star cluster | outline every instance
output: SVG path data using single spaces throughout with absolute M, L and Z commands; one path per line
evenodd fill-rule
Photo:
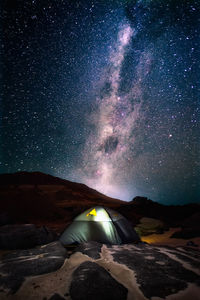
M 200 186 L 199 182 L 200 170 L 200 88 L 199 84 L 200 64 L 200 5 L 198 0 L 168 0 L 86 1 L 53 0 L 43 1 L 18 1 L 4 0 L 2 4 L 1 27 L 3 29 L 1 43 L 1 84 L 0 135 L 1 147 L 0 172 L 32 171 L 37 170 L 71 180 L 82 182 L 106 194 L 125 200 L 130 200 L 137 195 L 145 196 L 162 203 L 177 203 L 198 202 L 200 197 Z

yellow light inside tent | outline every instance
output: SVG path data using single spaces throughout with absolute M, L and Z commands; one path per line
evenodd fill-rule
M 89 212 L 86 216 L 89 217 L 87 216 L 92 215 L 96 216 L 97 214 L 95 209 L 93 209 L 93 210 Z

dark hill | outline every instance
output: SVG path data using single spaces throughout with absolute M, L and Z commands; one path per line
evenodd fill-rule
M 74 190 L 77 190 L 81 192 L 88 192 L 96 195 L 97 196 L 112 200 L 120 201 L 121 200 L 111 198 L 106 196 L 99 192 L 93 189 L 88 187 L 87 185 L 80 183 L 78 183 L 63 179 L 47 174 L 40 172 L 16 172 L 18 173 L 8 174 L 0 174 L 0 187 L 5 186 L 12 185 L 16 187 L 22 185 L 35 185 L 35 187 L 39 186 L 40 185 L 60 185 L 65 186 Z
M 6 219 L 13 220 L 13 222 L 42 224 L 46 224 L 57 229 L 61 228 L 65 228 L 68 223 L 77 215 L 84 210 L 95 205 L 102 205 L 115 208 L 126 202 L 106 196 L 83 184 L 73 182 L 39 172 L 18 172 L 13 174 L 0 174 L 0 210 L 1 212 L 0 223 L 5 223 Z
M 123 201 L 106 196 L 93 189 L 83 184 L 73 182 L 39 172 L 20 172 L 12 174 L 0 174 L 0 224 L 5 224 L 6 222 L 25 223 L 33 223 L 37 225 L 47 225 L 59 231 L 63 230 L 73 219 L 73 218 L 86 209 L 93 206 L 98 205 L 110 207 L 116 209 L 129 219 L 135 226 L 143 216 L 162 220 L 168 227 L 177 227 L 182 226 L 187 219 L 192 224 L 197 222 L 200 210 L 200 204 L 191 204 L 180 206 L 166 206 L 143 197 L 135 197 L 132 201 L 128 202 Z

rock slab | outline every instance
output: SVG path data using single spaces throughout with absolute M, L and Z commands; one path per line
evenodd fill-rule
M 15 251 L 11 253 L 5 254 L 1 260 L 0 271 L 1 275 L 0 280 L 0 289 L 8 292 L 9 293 L 15 293 L 19 288 L 24 280 L 26 276 L 33 276 L 52 272 L 58 269 L 63 265 L 64 261 L 67 256 L 67 252 L 60 242 L 58 241 L 42 246 L 27 250 L 21 250 Z
M 20 225 L 9 225 L 1 226 L 0 229 L 0 249 L 26 249 L 34 247 L 40 245 L 48 244 L 57 239 L 57 235 L 51 230 L 49 229 L 45 226 L 38 228 L 33 224 L 24 224 Z
M 70 295 L 72 300 L 113 300 L 122 300 L 127 298 L 127 294 L 128 290 L 122 285 L 113 278 L 104 268 L 93 262 L 87 261 L 79 266 L 74 272 L 70 288 Z

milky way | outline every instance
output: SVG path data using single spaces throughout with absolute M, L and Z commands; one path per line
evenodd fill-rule
M 108 195 L 115 197 L 122 197 L 122 190 L 121 183 L 128 169 L 131 154 L 130 147 L 134 145 L 134 137 L 132 133 L 138 118 L 141 118 L 142 114 L 140 111 L 142 98 L 140 86 L 141 76 L 141 64 L 138 65 L 137 71 L 137 80 L 132 85 L 131 89 L 126 93 L 122 95 L 119 90 L 121 79 L 121 70 L 124 58 L 128 51 L 128 47 L 132 37 L 136 34 L 131 28 L 129 24 L 120 27 L 118 35 L 118 39 L 114 48 L 110 53 L 108 73 L 104 83 L 108 87 L 108 91 L 104 93 L 103 97 L 97 100 L 99 104 L 99 109 L 96 115 L 96 128 L 88 140 L 85 152 L 84 159 L 86 162 L 85 176 L 84 180 L 87 184 Z M 148 61 L 143 56 L 142 65 L 142 69 L 148 65 Z M 134 99 L 137 99 L 137 103 L 132 103 Z M 124 189 L 124 197 L 127 197 L 126 192 Z
M 196 190 L 196 174 L 198 151 L 192 140 L 188 135 L 193 131 L 196 124 L 180 125 L 185 117 L 189 123 L 186 107 L 182 107 L 185 91 L 193 89 L 195 80 L 190 84 L 190 74 L 196 71 L 191 66 L 193 62 L 192 55 L 187 67 L 182 66 L 185 54 L 176 43 L 177 33 L 171 26 L 162 26 L 166 21 L 158 7 L 154 6 L 147 14 L 146 9 L 150 8 L 149 4 L 145 6 L 139 2 L 131 13 L 130 23 L 119 26 L 117 39 L 111 51 L 100 92 L 101 96 L 96 98 L 98 109 L 93 115 L 94 128 L 86 143 L 85 149 L 83 153 L 83 171 L 81 180 L 90 186 L 108 195 L 124 199 L 131 199 L 132 195 L 143 194 L 147 197 L 149 193 L 159 200 L 165 197 L 165 192 L 173 198 L 177 196 L 177 189 L 188 177 L 193 178 L 190 186 L 186 188 L 189 197 L 193 194 L 192 189 Z M 179 38 L 186 51 L 187 41 L 193 39 L 181 30 Z M 190 107 L 196 117 L 198 113 L 198 106 L 193 102 Z M 161 13 L 161 20 L 154 23 L 150 21 L 157 13 Z M 171 42 L 169 57 L 165 50 Z M 151 39 L 155 33 L 156 37 L 153 43 Z M 179 69 L 183 69 L 186 74 L 181 74 Z M 179 194 L 180 198 L 184 193 L 184 189 Z M 127 62 L 133 67 L 130 71 Z M 141 38 L 145 31 L 147 36 Z M 195 11 L 195 7 L 191 6 L 191 10 Z M 186 86 L 181 88 L 184 81 Z M 195 49 L 191 46 L 190 52 Z M 186 150 L 181 150 L 182 145 Z M 151 24 L 151 30 L 147 22 Z
M 0 173 L 23 171 L 40 171 L 70 180 L 84 183 L 108 195 L 125 200 L 132 200 L 136 195 L 145 196 L 161 203 L 176 204 L 198 202 L 200 198 L 200 90 L 199 85 L 200 63 L 200 2 L 196 0 L 164 0 L 152 1 L 148 0 L 72 1 L 33 1 L 3 1 L 1 18 L 3 31 L 1 47 L 2 58 L 1 63 L 0 152 Z

